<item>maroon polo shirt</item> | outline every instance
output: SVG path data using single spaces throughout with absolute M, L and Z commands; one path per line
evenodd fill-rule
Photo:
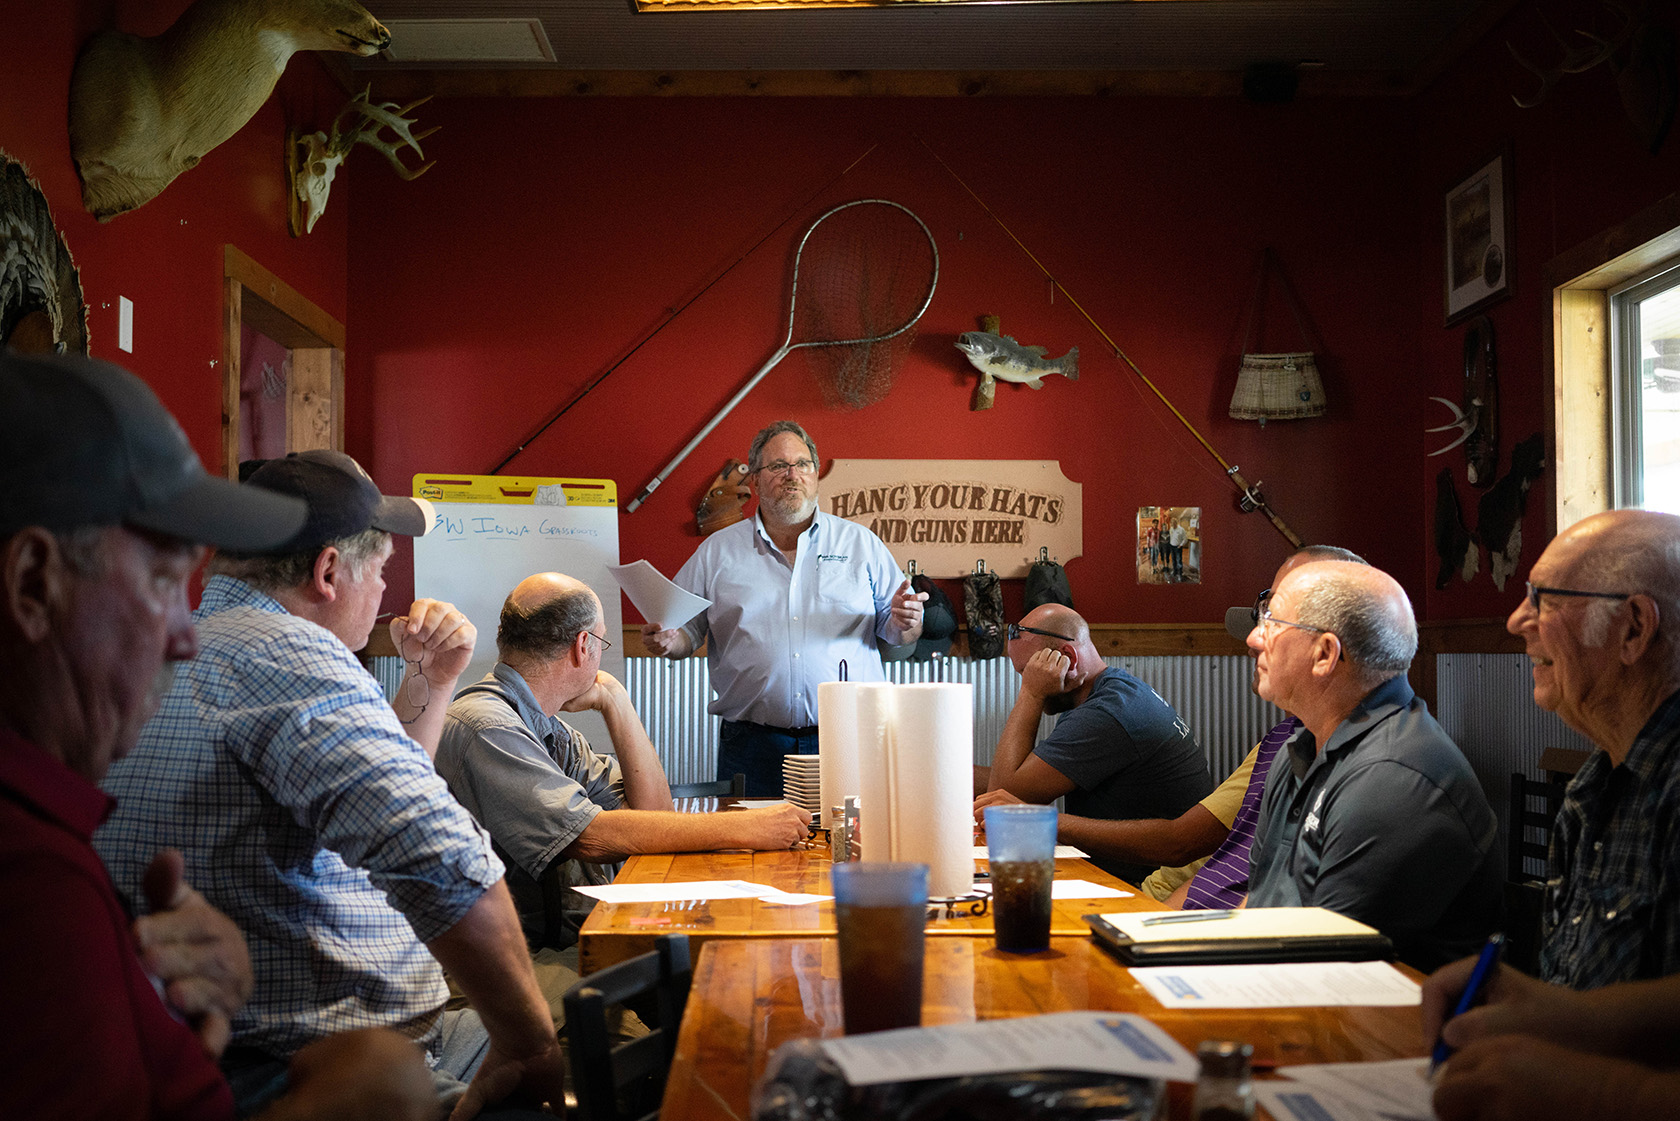
M 7 1027 L 7 1071 L 0 1081 L 0 1118 L 225 1120 L 234 1117 L 228 1085 L 191 1030 L 166 1008 L 152 979 L 141 964 L 128 915 L 89 839 L 115 804 L 94 785 L 12 731 L 0 727 L 0 1022 Z

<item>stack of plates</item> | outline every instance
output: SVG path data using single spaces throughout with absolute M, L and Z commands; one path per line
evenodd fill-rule
M 783 756 L 784 797 L 787 801 L 812 813 L 819 813 L 821 809 L 821 799 L 819 765 L 820 760 L 818 755 L 790 755 Z

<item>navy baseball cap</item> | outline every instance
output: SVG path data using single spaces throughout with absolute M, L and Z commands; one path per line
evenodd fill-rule
M 0 535 L 34 525 L 60 532 L 83 527 L 124 525 L 234 551 L 266 549 L 293 536 L 305 522 L 305 505 L 295 499 L 253 491 L 207 473 L 178 423 L 144 382 L 119 366 L 78 355 L 24 355 L 0 348 L 0 413 L 8 432 L 0 444 Z
M 265 461 L 249 474 L 248 486 L 302 498 L 308 509 L 307 520 L 293 537 L 267 552 L 286 554 L 315 550 L 370 529 L 414 537 L 425 535 L 434 523 L 434 510 L 425 499 L 382 495 L 373 481 L 355 460 L 343 453 L 329 450 L 311 450 Z

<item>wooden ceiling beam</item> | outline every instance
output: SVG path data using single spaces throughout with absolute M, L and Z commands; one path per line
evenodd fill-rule
M 357 89 L 371 80 L 382 99 L 405 101 L 428 94 L 444 97 L 733 97 L 977 97 L 988 96 L 1241 97 L 1241 73 L 1198 71 L 670 71 L 449 68 L 411 69 L 356 66 L 350 77 Z M 1304 70 L 1300 73 L 1299 98 L 1393 96 L 1414 93 L 1412 81 L 1400 73 Z

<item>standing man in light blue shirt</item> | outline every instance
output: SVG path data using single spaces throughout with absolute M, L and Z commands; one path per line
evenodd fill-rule
M 714 699 L 709 711 L 722 717 L 717 776 L 746 775 L 749 796 L 779 796 L 782 792 L 782 756 L 817 753 L 817 685 L 839 679 L 843 661 L 850 681 L 885 680 L 876 638 L 894 647 L 915 642 L 921 635 L 925 594 L 914 592 L 885 544 L 868 528 L 817 510 L 819 457 L 814 441 L 797 422 L 774 421 L 755 436 L 748 457 L 749 477 L 759 500 L 756 516 L 710 535 L 674 578 L 678 585 L 711 601 L 711 606 L 684 627 L 660 631 L 650 624 L 641 629 L 649 651 L 674 659 L 688 656 L 705 640 Z

